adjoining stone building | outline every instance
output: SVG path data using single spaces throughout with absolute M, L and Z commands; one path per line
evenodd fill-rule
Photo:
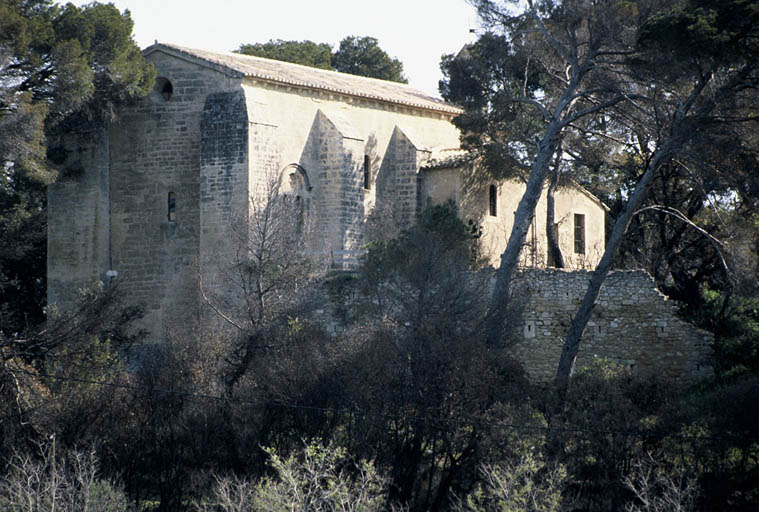
M 283 194 L 294 195 L 334 269 L 354 268 L 366 241 L 366 221 L 373 212 L 393 211 L 401 225 L 409 225 L 425 206 L 453 199 L 463 219 L 475 221 L 483 229 L 482 244 L 495 265 L 505 246 L 524 185 L 516 181 L 496 182 L 472 178 L 479 175 L 459 148 L 459 133 L 450 121 L 461 110 L 405 85 L 242 55 L 210 52 L 157 43 L 143 52 L 156 67 L 159 77 L 151 95 L 121 110 L 112 124 L 66 137 L 69 172 L 49 188 L 48 261 L 48 302 L 64 309 L 73 303 L 77 289 L 118 276 L 126 300 L 146 306 L 145 325 L 152 341 L 161 341 L 172 324 L 191 324 L 201 317 L 199 282 L 212 280 L 226 256 L 234 252 L 233 220 L 274 179 Z M 569 268 L 592 268 L 603 252 L 605 207 L 584 189 L 571 183 L 556 193 L 556 231 Z M 544 267 L 547 253 L 544 193 L 522 256 L 523 266 Z

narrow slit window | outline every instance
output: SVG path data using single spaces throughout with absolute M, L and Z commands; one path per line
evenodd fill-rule
M 585 215 L 581 214 L 574 214 L 574 252 L 577 254 L 585 254 Z
M 369 155 L 365 155 L 363 165 L 363 188 L 367 190 L 371 190 L 371 161 Z
M 497 189 L 495 185 L 490 185 L 489 190 L 489 215 L 494 217 L 497 216 Z
M 169 191 L 167 199 L 167 215 L 168 221 L 172 222 L 176 221 L 176 195 L 174 191 Z

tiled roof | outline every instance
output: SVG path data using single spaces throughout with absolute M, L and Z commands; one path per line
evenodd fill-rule
M 358 76 L 257 57 L 225 52 L 213 52 L 164 43 L 157 43 L 142 51 L 146 56 L 159 50 L 176 56 L 201 61 L 208 66 L 235 76 L 248 77 L 295 86 L 309 88 L 424 109 L 455 114 L 461 113 L 460 109 L 405 84 Z

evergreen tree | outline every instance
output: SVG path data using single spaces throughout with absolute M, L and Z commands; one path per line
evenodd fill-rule
M 315 43 L 309 40 L 299 41 L 292 41 L 277 39 L 265 43 L 243 44 L 235 51 L 237 53 L 299 64 L 311 67 L 332 70 L 331 62 L 331 47 L 325 43 Z
M 348 36 L 341 41 L 338 49 L 333 53 L 332 62 L 336 71 L 403 83 L 408 83 L 403 74 L 403 65 L 398 59 L 392 58 L 383 50 L 379 47 L 378 39 L 371 37 Z
M 316 68 L 332 70 L 355 75 L 375 78 L 404 83 L 408 83 L 403 74 L 403 64 L 397 59 L 391 58 L 385 51 L 381 49 L 376 38 L 368 37 L 348 36 L 341 41 L 337 50 L 333 52 L 329 44 L 323 43 L 316 43 L 306 40 L 302 41 L 272 40 L 265 43 L 243 44 L 237 49 L 236 53 L 295 63 Z

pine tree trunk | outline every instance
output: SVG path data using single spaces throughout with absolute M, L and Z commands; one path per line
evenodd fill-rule
M 553 110 L 545 132 L 538 144 L 538 149 L 532 165 L 526 188 L 515 213 L 513 227 L 505 250 L 501 257 L 500 265 L 496 273 L 496 279 L 484 325 L 485 341 L 492 346 L 500 345 L 505 323 L 509 312 L 512 282 L 518 263 L 521 250 L 534 215 L 552 159 L 559 145 L 565 122 L 566 111 L 571 108 L 578 85 L 587 69 L 582 70 L 576 63 L 572 67 L 572 76 Z
M 686 101 L 682 103 L 674 114 L 668 138 L 653 154 L 642 176 L 632 192 L 624 210 L 615 223 L 603 255 L 592 275 L 581 304 L 573 319 L 563 346 L 554 384 L 561 403 L 564 399 L 574 369 L 582 334 L 589 320 L 602 284 L 610 270 L 631 220 L 644 198 L 648 188 L 657 170 L 671 155 L 674 147 L 681 148 L 689 136 L 692 128 L 681 123 L 688 112 L 703 92 L 711 79 L 711 73 L 703 79 L 696 82 Z M 712 100 L 698 113 L 702 117 L 711 112 L 717 103 Z M 722 87 L 723 91 L 730 91 L 734 84 L 727 84 Z M 712 93 L 712 98 L 720 96 L 716 93 Z
M 590 318 L 602 285 L 610 270 L 631 220 L 635 212 L 645 196 L 648 187 L 658 168 L 668 155 L 670 144 L 669 142 L 660 149 L 656 151 L 646 168 L 645 172 L 635 187 L 623 212 L 615 223 L 611 235 L 599 264 L 593 272 L 584 296 L 579 308 L 572 320 L 569 331 L 563 345 L 555 379 L 555 384 L 559 397 L 564 397 L 574 370 L 574 366 L 579 349 L 582 334 Z
M 538 203 L 549 168 L 549 163 L 557 148 L 562 123 L 555 118 L 549 125 L 545 134 L 539 145 L 539 150 L 533 163 L 526 189 L 518 205 L 514 218 L 514 222 L 507 246 L 501 257 L 501 262 L 496 274 L 496 279 L 485 323 L 485 333 L 487 343 L 494 347 L 501 343 L 501 336 L 508 313 L 511 293 L 511 286 L 522 248 Z
M 549 259 L 548 264 L 556 268 L 564 268 L 564 262 L 559 243 L 556 237 L 555 224 L 555 191 L 558 185 L 559 169 L 561 158 L 561 147 L 559 146 L 555 165 L 551 175 L 551 181 L 548 189 L 547 196 L 546 235 L 547 234 L 548 251 Z

